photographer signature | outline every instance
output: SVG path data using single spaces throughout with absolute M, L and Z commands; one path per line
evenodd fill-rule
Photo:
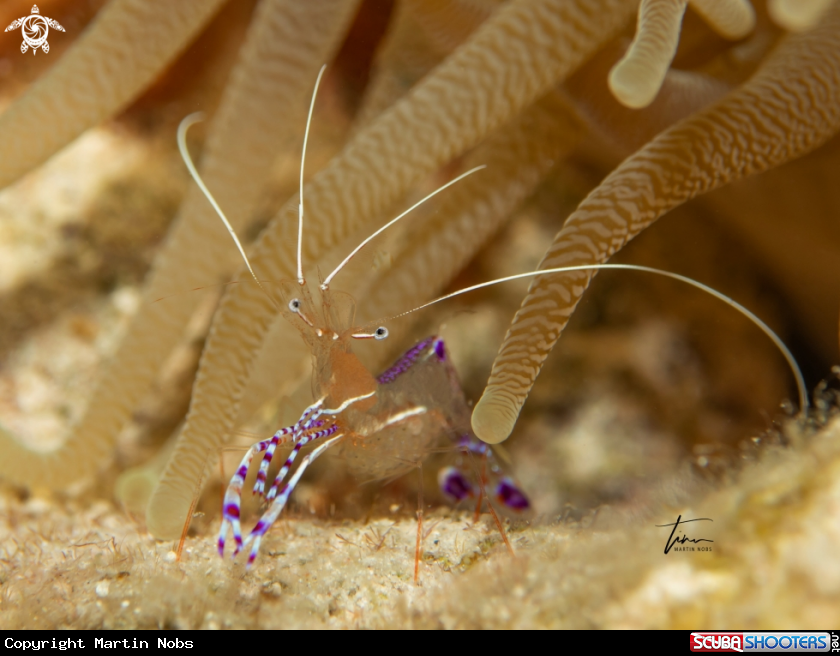
M 696 539 L 691 539 L 684 535 L 680 537 L 673 537 L 680 526 L 691 522 L 704 521 L 714 521 L 709 518 L 702 518 L 683 520 L 681 515 L 679 515 L 676 522 L 671 524 L 655 525 L 658 527 L 673 527 L 665 546 L 664 554 L 668 554 L 675 545 L 683 545 L 687 542 L 695 544 L 702 542 L 708 542 L 712 544 L 713 540 L 700 538 Z

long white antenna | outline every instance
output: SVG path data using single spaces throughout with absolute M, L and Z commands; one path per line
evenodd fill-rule
M 297 252 L 297 277 L 299 284 L 303 285 L 305 281 L 302 269 L 302 242 L 303 222 L 304 206 L 303 202 L 304 198 L 304 166 L 309 133 L 312 116 L 319 85 L 323 74 L 326 68 L 326 63 L 321 68 L 317 77 L 315 86 L 311 100 L 306 125 L 303 143 L 300 172 L 299 213 L 298 237 Z
M 185 117 L 179 125 L 177 133 L 177 142 L 181 156 L 193 179 L 223 222 L 239 251 L 250 273 L 259 286 L 263 288 L 253 270 L 245 252 L 233 228 L 220 207 L 206 186 L 193 163 L 186 145 L 186 132 L 194 124 L 202 121 L 204 117 L 204 112 L 196 112 Z
M 321 285 L 322 290 L 328 289 L 329 284 L 338 272 L 366 245 L 377 236 L 396 223 L 412 211 L 439 193 L 468 176 L 487 167 L 485 165 L 481 165 L 467 171 L 445 184 L 435 190 L 413 205 L 398 216 L 377 230 L 361 242 L 325 279 Z
M 543 269 L 509 276 L 481 283 L 459 290 L 438 298 L 412 309 L 390 317 L 389 320 L 396 319 L 448 299 L 476 290 L 504 282 L 548 274 L 590 270 L 614 269 L 638 271 L 656 274 L 686 283 L 704 291 L 728 304 L 752 321 L 770 338 L 785 358 L 794 376 L 798 390 L 801 413 L 807 410 L 809 406 L 807 390 L 802 373 L 791 352 L 771 328 L 752 312 L 732 299 L 711 287 L 693 279 L 674 273 L 645 266 L 629 264 L 590 264 L 584 265 Z

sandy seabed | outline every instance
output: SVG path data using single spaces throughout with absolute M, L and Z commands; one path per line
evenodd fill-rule
M 35 495 L 23 500 L 8 489 L 3 492 L 0 534 L 0 628 L 512 628 L 817 628 L 826 628 L 840 615 L 840 420 L 834 419 L 813 436 L 797 438 L 790 447 L 766 447 L 757 460 L 715 487 L 683 482 L 682 489 L 694 488 L 692 504 L 668 505 L 669 490 L 663 487 L 660 501 L 646 509 L 609 507 L 581 520 L 530 521 L 506 527 L 516 556 L 512 558 L 488 515 L 473 523 L 472 514 L 438 509 L 425 518 L 419 582 L 412 581 L 417 523 L 409 517 L 375 517 L 366 521 L 284 518 L 266 538 L 254 568 L 219 558 L 212 533 L 189 537 L 179 562 L 172 542 L 156 542 L 122 512 L 105 501 L 82 502 Z M 695 544 L 696 551 L 664 551 L 668 530 L 655 525 L 676 521 L 676 516 L 714 520 L 686 525 L 685 536 L 714 540 Z

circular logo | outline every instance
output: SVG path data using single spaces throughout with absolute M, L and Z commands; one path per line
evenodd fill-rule
M 23 19 L 22 26 L 22 34 L 24 42 L 30 47 L 34 49 L 38 49 L 46 43 L 49 30 L 49 26 L 46 19 L 39 14 L 31 14 Z
M 22 34 L 23 40 L 21 44 L 21 52 L 25 53 L 31 48 L 34 55 L 40 47 L 45 53 L 49 53 L 49 44 L 47 41 L 50 27 L 61 32 L 65 31 L 63 27 L 54 19 L 40 15 L 37 5 L 33 5 L 30 15 L 19 18 L 12 22 L 5 30 L 7 32 L 16 29 L 20 26 Z

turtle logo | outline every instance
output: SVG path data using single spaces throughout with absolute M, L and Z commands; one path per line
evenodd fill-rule
M 22 31 L 23 41 L 21 45 L 21 52 L 25 54 L 31 46 L 34 55 L 40 46 L 46 54 L 49 52 L 49 45 L 47 41 L 47 37 L 50 27 L 58 30 L 64 33 L 64 28 L 55 20 L 40 15 L 37 5 L 33 5 L 30 15 L 15 20 L 4 30 L 7 32 L 21 27 Z

